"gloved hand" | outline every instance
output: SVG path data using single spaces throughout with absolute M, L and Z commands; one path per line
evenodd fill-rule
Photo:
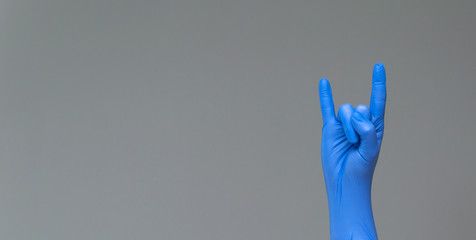
M 372 78 L 372 91 L 370 101 L 370 108 L 364 105 L 359 105 L 354 108 L 349 104 L 343 104 L 339 109 L 336 118 L 330 84 L 327 79 L 321 79 L 319 85 L 320 102 L 323 121 L 321 149 L 321 158 L 328 200 L 330 224 L 330 234 L 332 240 L 367 239 L 377 239 L 377 235 L 374 222 L 371 203 L 371 186 L 373 174 L 378 158 L 384 130 L 384 117 L 386 98 L 386 76 L 384 67 L 380 62 L 374 66 Z

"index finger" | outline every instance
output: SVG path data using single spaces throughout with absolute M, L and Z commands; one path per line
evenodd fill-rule
M 370 101 L 370 111 L 373 117 L 378 118 L 383 118 L 385 113 L 386 95 L 386 74 L 384 66 L 382 63 L 376 63 L 373 69 L 372 80 L 372 89 Z
M 319 85 L 319 92 L 321 111 L 323 120 L 323 124 L 324 126 L 327 122 L 335 120 L 335 111 L 332 94 L 331 87 L 329 81 L 324 78 L 320 80 Z

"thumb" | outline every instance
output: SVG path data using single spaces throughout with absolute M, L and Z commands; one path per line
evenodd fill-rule
M 360 113 L 355 110 L 352 116 L 352 124 L 355 130 L 360 138 L 360 144 L 357 150 L 364 159 L 368 162 L 373 162 L 377 160 L 379 149 L 376 132 L 375 126 L 365 117 Z

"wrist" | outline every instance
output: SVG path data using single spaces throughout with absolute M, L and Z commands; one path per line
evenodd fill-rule
M 329 209 L 330 230 L 331 238 L 333 240 L 340 240 L 359 239 L 374 240 L 378 239 L 377 236 L 373 215 L 371 200 L 371 192 L 370 183 L 366 184 L 361 183 L 357 186 L 350 185 L 345 185 L 327 188 Z
M 378 239 L 374 221 L 371 207 L 369 207 L 364 211 L 350 211 L 346 208 L 342 208 L 329 213 L 330 223 L 330 232 L 331 240 L 349 240 L 353 239 L 366 240 L 376 240 Z

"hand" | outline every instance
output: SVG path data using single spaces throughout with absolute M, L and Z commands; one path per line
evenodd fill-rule
M 349 104 L 343 104 L 339 109 L 336 118 L 330 83 L 325 79 L 321 79 L 319 86 L 320 101 L 323 123 L 321 149 L 321 158 L 328 199 L 331 235 L 331 239 L 377 239 L 371 204 L 371 186 L 373 174 L 377 161 L 383 136 L 384 126 L 384 117 L 386 98 L 386 76 L 384 67 L 380 62 L 374 66 L 372 78 L 372 91 L 370 101 L 370 108 L 364 105 L 358 105 L 355 109 Z

